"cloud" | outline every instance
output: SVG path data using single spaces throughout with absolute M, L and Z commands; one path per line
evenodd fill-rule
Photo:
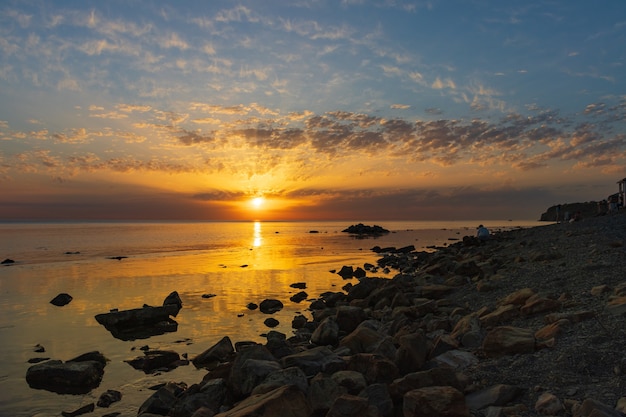
M 433 83 L 431 84 L 431 88 L 436 89 L 456 89 L 456 84 L 452 80 L 448 78 L 444 80 L 443 80 L 438 77 L 437 77 Z
M 174 32 L 170 32 L 167 36 L 160 38 L 159 43 L 160 47 L 165 49 L 176 48 L 181 50 L 185 50 L 190 48 L 189 44 L 184 40 L 178 34 Z

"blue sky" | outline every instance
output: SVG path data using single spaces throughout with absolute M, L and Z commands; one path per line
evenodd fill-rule
M 429 1 L 296 1 L 126 2 L 6 1 L 0 6 L 0 182 L 4 191 L 0 203 L 0 219 L 68 218 L 309 219 L 379 219 L 537 218 L 548 205 L 601 199 L 617 191 L 616 180 L 626 177 L 625 80 L 626 9 L 622 1 Z M 250 207 L 249 200 L 261 196 L 266 204 Z

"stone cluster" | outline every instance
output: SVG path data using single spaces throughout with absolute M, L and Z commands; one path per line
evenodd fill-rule
M 371 249 L 381 256 L 376 265 L 342 268 L 346 282 L 341 291 L 326 292 L 309 303 L 310 319 L 301 314 L 293 318 L 293 336 L 270 330 L 264 343 L 233 341 L 227 336 L 189 360 L 171 351 L 147 351 L 127 363 L 145 372 L 164 371 L 189 363 L 205 372 L 203 379 L 194 383 L 172 382 L 157 387 L 138 409 L 138 416 L 203 417 L 420 417 L 425 416 L 471 417 L 538 416 L 609 417 L 625 416 L 626 398 L 623 391 L 626 374 L 626 355 L 623 348 L 626 307 L 626 285 L 625 266 L 626 215 L 622 213 L 574 222 L 494 233 L 486 243 L 470 237 L 434 252 L 418 252 L 412 247 Z M 40 367 L 63 365 L 58 361 L 31 366 L 26 378 L 33 387 L 48 389 L 41 384 L 58 370 L 41 371 Z M 273 299 L 251 306 L 269 315 L 283 308 L 282 301 Z M 170 294 L 160 310 L 183 307 L 176 293 Z M 136 318 L 138 311 L 102 316 L 109 320 Z M 98 386 L 101 375 L 97 361 L 89 360 L 95 369 L 90 386 Z M 361 271 L 371 274 L 394 273 L 393 277 L 366 277 Z M 121 400 L 113 392 L 102 402 Z M 94 410 L 92 406 L 67 415 L 77 415 Z M 292 288 L 306 289 L 306 283 L 293 283 Z M 307 294 L 291 302 L 303 302 Z
M 203 380 L 191 385 L 174 381 L 161 387 L 139 408 L 139 416 L 241 417 L 246 416 L 327 417 L 518 416 L 558 415 L 580 417 L 624 417 L 626 402 L 623 392 L 626 358 L 623 352 L 626 279 L 624 275 L 626 215 L 610 217 L 589 219 L 575 224 L 562 224 L 496 233 L 490 241 L 482 243 L 469 238 L 433 253 L 378 248 L 382 258 L 368 271 L 396 270 L 394 278 L 363 277 L 344 286 L 342 292 L 328 292 L 310 304 L 311 320 L 301 315 L 293 319 L 293 337 L 270 330 L 265 343 L 233 342 L 227 336 L 191 360 L 196 367 L 208 370 Z

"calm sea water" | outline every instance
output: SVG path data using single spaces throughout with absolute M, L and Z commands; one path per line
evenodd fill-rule
M 262 322 L 269 316 L 246 308 L 248 303 L 259 303 L 268 297 L 282 300 L 286 308 L 272 316 L 281 322 L 274 330 L 292 335 L 291 320 L 298 312 L 310 317 L 307 311 L 309 302 L 293 303 L 288 298 L 299 290 L 289 287 L 294 282 L 305 282 L 310 299 L 328 290 L 339 291 L 346 282 L 333 271 L 345 265 L 361 266 L 366 262 L 375 263 L 378 258 L 370 249 L 374 246 L 414 246 L 419 250 L 450 244 L 466 235 L 473 235 L 479 222 L 495 230 L 541 225 L 535 221 L 472 221 L 468 222 L 370 222 L 393 232 L 379 238 L 355 239 L 340 231 L 355 223 L 337 222 L 307 222 L 291 223 L 269 222 L 145 223 L 0 223 L 0 258 L 17 261 L 13 265 L 0 267 L 0 416 L 50 416 L 73 410 L 95 401 L 107 389 L 120 390 L 124 398 L 107 409 L 96 409 L 97 415 L 113 412 L 136 416 L 138 406 L 152 393 L 148 387 L 167 381 L 199 382 L 206 372 L 189 365 L 156 375 L 145 375 L 123 361 L 142 355 L 138 348 L 147 345 L 151 348 L 175 350 L 192 358 L 228 334 L 233 342 L 247 340 L 265 342 L 262 334 L 270 330 Z M 101 386 L 86 395 L 61 395 L 28 387 L 25 378 L 29 359 L 41 357 L 66 360 L 92 350 L 102 351 L 109 360 Z M 177 317 L 178 331 L 140 340 L 126 341 L 115 339 L 93 316 L 114 309 L 138 308 L 145 304 L 159 305 L 171 291 L 178 291 L 184 306 Z M 49 301 L 59 293 L 69 293 L 74 299 L 64 307 L 53 306 Z M 45 347 L 43 354 L 34 351 L 36 344 Z M 124 256 L 120 261 L 109 258 Z

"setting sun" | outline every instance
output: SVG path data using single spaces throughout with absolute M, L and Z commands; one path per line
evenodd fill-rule
M 252 206 L 257 209 L 261 208 L 264 204 L 265 203 L 265 199 L 262 197 L 256 197 L 251 200 L 251 202 Z

